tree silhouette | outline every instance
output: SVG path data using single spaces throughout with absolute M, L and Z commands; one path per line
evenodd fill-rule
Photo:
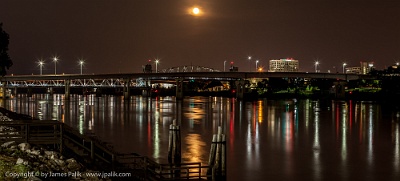
M 12 61 L 9 56 L 7 52 L 8 50 L 9 40 L 9 36 L 2 28 L 3 23 L 0 23 L 0 74 L 1 76 L 5 76 L 7 73 L 6 69 L 8 69 L 13 65 Z

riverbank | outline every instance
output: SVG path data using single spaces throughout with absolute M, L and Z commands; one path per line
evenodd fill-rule
M 2 143 L 0 147 L 0 180 L 111 180 L 106 175 L 101 172 L 88 169 L 84 164 L 79 162 L 74 158 L 68 158 L 64 155 L 62 155 L 58 152 L 38 145 L 31 145 L 28 143 L 18 143 L 14 141 L 0 140 Z M 2 108 L 0 110 L 0 121 L 27 120 L 34 118 L 9 111 Z M 4 134 L 13 135 L 15 128 L 2 126 L 0 128 L 0 132 Z

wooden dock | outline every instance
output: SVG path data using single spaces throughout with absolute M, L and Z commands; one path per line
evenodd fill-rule
M 115 151 L 108 145 L 93 137 L 83 135 L 67 125 L 63 123 L 53 120 L 39 120 L 32 119 L 28 120 L 0 121 L 0 144 L 10 141 L 21 143 L 25 142 L 34 145 L 52 145 L 54 149 L 59 150 L 62 154 L 75 157 L 82 162 L 93 166 L 100 171 L 130 172 L 132 177 L 126 180 L 188 180 L 204 180 L 212 176 L 207 174 L 207 169 L 210 167 L 199 162 L 193 163 L 182 163 L 178 166 L 173 164 L 160 164 L 145 156 L 142 156 L 134 153 L 130 154 L 122 154 Z

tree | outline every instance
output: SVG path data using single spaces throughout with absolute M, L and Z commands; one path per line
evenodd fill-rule
M 5 76 L 7 73 L 6 69 L 8 69 L 13 65 L 12 61 L 9 56 L 7 52 L 8 50 L 9 40 L 9 36 L 2 28 L 3 23 L 0 23 L 0 74 L 1 76 Z

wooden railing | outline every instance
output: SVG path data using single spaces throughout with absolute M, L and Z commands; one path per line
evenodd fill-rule
M 13 141 L 18 142 L 25 142 L 33 144 L 56 144 L 62 146 L 63 127 L 63 123 L 55 121 L 43 120 L 16 120 L 14 121 L 0 121 L 0 126 L 3 126 L 0 130 L 0 143 L 3 142 Z
M 118 162 L 121 164 L 122 168 L 128 169 L 132 171 L 133 175 L 137 175 L 141 178 L 145 180 L 180 180 L 187 179 L 204 180 L 211 177 L 211 175 L 207 175 L 207 170 L 210 166 L 204 165 L 200 162 L 186 163 L 181 163 L 180 165 L 168 164 L 161 164 L 154 161 L 145 156 L 141 156 L 131 155 L 129 156 L 126 155 L 118 157 Z
M 88 158 L 92 160 L 98 160 L 108 165 L 111 170 L 118 171 L 131 172 L 134 177 L 139 180 L 175 180 L 190 179 L 201 180 L 211 178 L 211 175 L 207 175 L 207 169 L 210 167 L 199 162 L 191 163 L 181 163 L 180 165 L 168 164 L 160 164 L 145 156 L 141 156 L 137 154 L 121 154 L 116 152 L 100 141 L 88 136 L 83 135 L 72 128 L 60 122 L 53 120 L 16 120 L 14 121 L 0 121 L 0 144 L 5 142 L 12 141 L 19 143 L 27 142 L 31 144 L 48 145 L 54 145 L 54 147 L 60 149 L 61 154 L 66 147 L 77 155 Z

